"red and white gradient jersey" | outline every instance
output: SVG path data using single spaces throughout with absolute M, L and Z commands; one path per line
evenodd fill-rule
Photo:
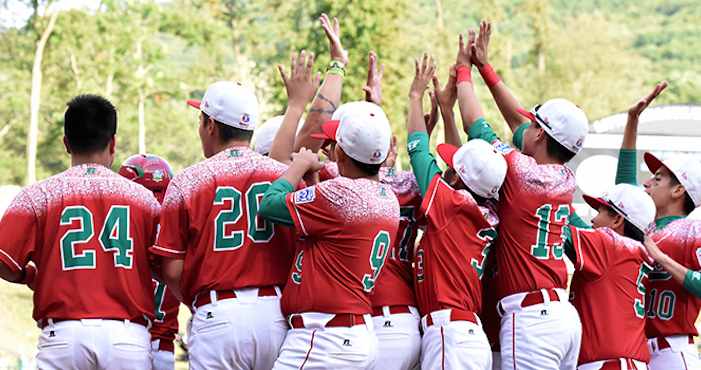
M 621 236 L 609 228 L 590 230 L 578 229 L 570 226 L 573 245 L 576 255 L 575 270 L 571 287 L 572 302 L 579 314 L 582 324 L 582 339 L 578 364 L 622 358 L 628 358 L 648 362 L 650 357 L 645 334 L 645 286 L 648 274 L 652 269 L 650 259 L 647 255 L 642 244 L 632 239 Z
M 482 296 L 481 278 L 484 272 L 484 264 L 496 235 L 497 217 L 492 211 L 479 206 L 469 192 L 462 190 L 455 190 L 438 175 L 434 175 L 421 205 L 421 213 L 426 217 L 426 228 L 416 252 L 415 263 L 415 287 L 421 316 L 437 310 L 448 309 L 457 309 L 477 313 L 481 312 Z
M 688 292 L 684 287 L 673 280 L 670 274 L 656 266 L 654 271 L 649 274 L 649 283 L 646 288 L 647 298 L 647 319 L 646 331 L 648 338 L 677 335 L 690 335 L 697 336 L 698 332 L 695 326 L 701 307 L 701 299 Z M 677 262 L 694 271 L 701 269 L 701 221 L 689 219 L 680 219 L 671 222 L 665 227 L 652 233 L 652 238 L 659 246 L 661 250 Z
M 284 284 L 291 266 L 294 249 L 294 241 L 290 228 L 277 226 L 256 214 L 263 196 L 270 184 L 282 175 L 288 167 L 278 162 L 259 154 L 246 147 L 233 147 L 225 150 L 204 161 L 185 169 L 172 180 L 167 190 L 161 213 L 161 228 L 157 243 L 152 249 L 153 253 L 164 257 L 185 259 L 181 284 L 184 302 L 190 304 L 198 294 L 214 290 L 227 290 Z
M 302 238 L 292 270 L 282 298 L 282 310 L 285 315 L 308 312 L 367 314 L 371 312 L 370 295 L 382 270 L 388 253 L 396 236 L 400 213 L 398 200 L 389 186 L 373 180 L 338 177 L 287 195 L 287 204 L 297 232 Z
M 564 260 L 563 237 L 563 227 L 568 223 L 575 186 L 575 176 L 571 169 L 563 165 L 552 164 L 540 165 L 531 157 L 524 155 L 518 151 L 510 149 L 505 155 L 508 166 L 506 177 L 501 189 L 497 212 L 500 220 L 499 235 L 496 244 L 497 263 L 499 270 L 497 277 L 498 296 L 500 299 L 511 294 L 534 291 L 544 288 L 567 288 L 567 274 Z
M 148 248 L 154 242 L 158 220 L 159 205 L 151 192 L 140 185 L 130 181 L 101 165 L 87 164 L 76 166 L 22 190 L 12 202 L 0 222 L 0 261 L 13 271 L 20 271 L 30 259 L 37 265 L 34 296 L 34 319 L 83 319 L 87 318 L 126 319 L 153 318 L 154 310 Z

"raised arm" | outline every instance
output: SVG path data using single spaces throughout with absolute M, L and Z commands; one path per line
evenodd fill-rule
M 321 125 L 327 120 L 329 120 L 340 103 L 343 79 L 345 74 L 345 68 L 348 63 L 348 53 L 343 47 L 340 40 L 340 25 L 337 18 L 333 18 L 333 25 L 326 14 L 322 14 L 320 18 L 321 25 L 327 37 L 330 47 L 331 61 L 327 69 L 325 78 L 318 93 L 314 99 L 311 107 L 307 115 L 305 122 L 297 136 L 295 144 L 295 152 L 304 147 L 315 153 L 318 152 L 322 144 L 322 140 L 312 138 L 311 135 L 315 133 L 321 133 Z
M 476 41 L 472 47 L 472 62 L 478 69 L 501 113 L 513 133 L 525 121 L 522 115 L 519 114 L 517 109 L 521 106 L 518 101 L 505 84 L 500 78 L 489 63 L 488 56 L 488 49 L 491 33 L 491 23 L 483 20 L 480 25 L 480 31 Z
M 646 237 L 644 244 L 649 255 L 653 258 L 655 262 L 663 267 L 665 271 L 669 272 L 674 280 L 688 291 L 697 297 L 701 297 L 701 271 L 694 271 L 682 265 L 660 250 L 656 243 L 649 237 Z
M 384 70 L 384 64 L 381 64 L 379 68 L 377 66 L 377 55 L 374 51 L 370 51 L 368 55 L 368 73 L 366 83 L 363 88 L 365 95 L 365 99 L 367 102 L 371 102 L 381 106 L 382 100 L 382 81 Z
M 637 155 L 636 151 L 637 135 L 639 120 L 641 114 L 651 103 L 667 86 L 667 81 L 662 81 L 656 85 L 650 93 L 642 98 L 629 109 L 621 148 L 619 154 L 616 177 L 616 184 L 621 183 L 637 184 Z
M 475 39 L 475 32 L 469 29 L 467 42 L 465 42 L 463 35 L 459 35 L 459 45 L 456 66 L 457 78 L 456 76 L 457 96 L 458 103 L 463 123 L 463 130 L 467 133 L 474 122 L 478 119 L 484 116 L 481 106 L 476 96 L 471 78 L 471 70 L 472 66 L 471 57 L 471 46 Z
M 269 154 L 270 158 L 286 164 L 291 163 L 291 155 L 294 149 L 295 139 L 299 122 L 307 104 L 312 100 L 319 86 L 320 78 L 320 74 L 313 74 L 314 53 L 307 54 L 304 50 L 298 56 L 295 52 L 291 57 L 289 77 L 285 72 L 282 66 L 278 64 L 278 69 L 284 84 L 288 98 L 287 108 L 281 125 L 276 134 Z
M 421 62 L 415 59 L 415 77 L 410 88 L 409 97 L 409 110 L 407 124 L 407 130 L 409 135 L 417 131 L 423 132 L 427 132 L 426 123 L 423 112 L 422 99 L 429 82 L 433 78 L 435 71 L 435 65 L 432 58 L 428 54 L 424 54 Z
M 434 93 L 444 124 L 444 142 L 459 147 L 461 144 L 459 133 L 455 120 L 454 111 L 454 106 L 457 100 L 456 75 L 456 67 L 454 64 L 450 69 L 450 73 L 448 81 L 444 87 L 440 90 L 440 82 L 435 74 L 433 79 Z

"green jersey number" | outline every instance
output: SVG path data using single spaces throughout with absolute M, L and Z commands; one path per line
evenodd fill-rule
M 419 248 L 416 252 L 416 261 L 415 265 L 416 271 L 416 281 L 420 283 L 424 281 L 425 280 L 424 265 L 424 250 Z
M 671 319 L 674 315 L 674 310 L 676 302 L 676 296 L 674 292 L 670 290 L 664 290 L 658 293 L 657 289 L 651 289 L 648 301 L 647 318 L 655 318 L 657 317 L 662 320 L 667 321 Z
M 269 242 L 272 238 L 274 234 L 274 227 L 272 223 L 259 217 L 257 214 L 263 195 L 270 185 L 270 182 L 259 182 L 251 185 L 247 190 L 244 198 L 240 191 L 233 187 L 221 186 L 216 189 L 213 204 L 217 206 L 225 205 L 228 200 L 230 206 L 219 211 L 215 217 L 214 222 L 214 245 L 213 247 L 215 251 L 228 251 L 240 249 L 244 244 L 244 233 L 255 243 L 262 243 Z M 243 202 L 245 202 L 247 211 L 246 213 L 248 228 L 247 230 L 234 230 L 228 233 L 226 231 L 227 226 L 235 224 L 240 220 L 243 215 Z
M 303 249 L 299 253 L 295 259 L 294 267 L 294 271 L 292 273 L 291 278 L 293 282 L 293 283 L 298 284 L 298 285 L 302 283 L 302 265 L 304 253 Z
M 486 228 L 480 230 L 477 234 L 479 238 L 483 241 L 483 248 L 480 260 L 473 258 L 471 259 L 470 264 L 476 271 L 479 279 L 481 280 L 484 272 L 484 262 L 490 251 L 493 243 L 497 236 L 497 231 L 493 228 Z
M 88 243 L 92 240 L 95 234 L 94 227 L 94 218 L 92 213 L 86 206 L 68 206 L 62 211 L 60 219 L 60 226 L 70 226 L 75 220 L 79 221 L 79 228 L 67 230 L 60 239 L 60 246 L 62 270 L 91 269 L 96 269 L 95 250 L 85 250 L 81 253 L 76 253 L 76 246 Z M 133 245 L 130 229 L 130 208 L 126 206 L 112 206 L 108 213 L 98 239 L 101 248 L 106 252 L 112 252 L 114 256 L 114 266 L 118 268 L 132 269 L 133 259 L 132 255 Z
M 645 263 L 642 263 L 637 277 L 636 282 L 637 290 L 641 297 L 634 300 L 634 309 L 636 316 L 642 319 L 645 317 L 645 303 L 646 289 L 643 281 L 653 269 L 652 267 Z
M 155 283 L 154 296 L 155 317 L 155 321 L 161 323 L 164 321 L 166 314 L 162 308 L 164 301 L 166 289 L 166 286 L 167 285 L 156 279 L 151 279 Z
M 550 234 L 555 231 L 551 229 L 553 217 L 555 222 L 567 224 L 569 218 L 570 210 L 568 205 L 559 205 L 553 216 L 554 207 L 550 204 L 545 204 L 538 208 L 535 214 L 538 219 L 538 231 L 536 243 L 531 246 L 531 253 L 535 258 L 546 260 L 551 258 L 558 259 L 562 259 L 564 254 L 563 243 L 548 244 Z M 562 235 L 562 229 L 559 233 Z
M 375 286 L 376 280 L 380 273 L 390 246 L 390 234 L 386 231 L 381 231 L 375 236 L 369 260 L 372 273 L 364 275 L 362 281 L 364 291 L 371 292 Z
M 400 261 L 407 262 L 409 261 L 410 249 L 412 247 L 410 242 L 415 232 L 416 222 L 414 215 L 415 207 L 411 206 L 400 207 L 400 218 L 408 223 L 404 229 L 401 238 L 399 242 L 398 254 L 398 258 Z

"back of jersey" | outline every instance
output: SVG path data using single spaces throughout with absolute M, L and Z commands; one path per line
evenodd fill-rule
M 501 221 L 496 249 L 499 271 L 497 282 L 499 299 L 514 293 L 529 292 L 544 288 L 566 288 L 567 276 L 564 260 L 563 237 L 563 227 L 567 224 L 571 210 L 570 206 L 575 188 L 575 180 L 573 172 L 563 165 L 538 165 L 534 159 L 514 150 L 505 155 L 508 165 L 506 177 L 500 193 L 498 214 Z
M 62 173 L 23 190 L 13 202 L 0 224 L 0 232 L 4 257 L 12 260 L 16 267 L 22 267 L 30 259 L 36 263 L 38 271 L 35 282 L 34 319 L 81 319 L 85 318 L 122 319 L 153 318 L 153 302 L 151 286 L 151 274 L 148 259 L 148 247 L 154 243 L 159 206 L 151 192 L 137 184 L 130 182 L 103 166 L 88 164 L 73 167 Z
M 291 234 L 291 229 L 277 226 L 259 217 L 257 213 L 263 195 L 272 182 L 284 173 L 286 166 L 244 147 L 235 147 L 223 151 L 204 161 L 185 170 L 171 181 L 163 205 L 160 231 L 157 244 L 153 249 L 154 253 L 171 257 L 185 259 L 181 283 L 184 301 L 189 304 L 198 293 L 214 290 L 226 290 L 284 284 L 291 265 L 294 246 Z

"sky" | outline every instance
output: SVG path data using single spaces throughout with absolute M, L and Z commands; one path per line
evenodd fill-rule
M 5 4 L 0 7 L 0 27 L 3 28 L 20 27 L 24 25 L 29 17 L 31 16 L 32 10 L 22 2 L 18 0 L 5 0 Z M 52 5 L 49 10 L 52 12 L 79 8 L 82 9 L 96 9 L 100 4 L 100 0 L 59 0 Z

